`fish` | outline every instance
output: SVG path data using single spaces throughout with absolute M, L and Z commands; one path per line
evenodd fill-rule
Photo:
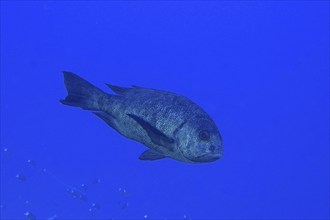
M 186 97 L 172 92 L 141 87 L 139 86 L 123 87 L 105 83 L 112 90 L 113 94 L 107 93 L 92 84 L 79 76 L 71 72 L 63 71 L 64 79 L 64 83 L 67 91 L 67 95 L 64 99 L 60 100 L 62 104 L 90 111 L 95 115 L 120 134 L 127 138 L 139 142 L 148 148 L 139 157 L 140 160 L 144 160 L 153 161 L 165 158 L 170 158 L 181 162 L 194 164 L 214 162 L 223 156 L 223 140 L 218 128 L 215 123 L 211 118 L 202 108 Z

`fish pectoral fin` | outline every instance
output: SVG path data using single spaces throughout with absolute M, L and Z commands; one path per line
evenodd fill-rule
M 140 161 L 141 160 L 157 160 L 165 158 L 165 156 L 153 150 L 149 149 L 145 151 L 139 156 Z
M 174 145 L 174 141 L 173 139 L 168 137 L 163 133 L 155 127 L 143 119 L 133 114 L 126 114 L 130 117 L 136 121 L 147 133 L 153 143 L 159 146 L 162 146 L 171 151 L 173 151 Z

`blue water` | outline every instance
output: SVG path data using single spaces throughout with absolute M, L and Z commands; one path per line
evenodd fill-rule
M 160 2 L 83 2 L 75 1 L 47 2 L 1 1 L 1 199 L 0 203 L 1 219 L 71 219 L 318 219 L 329 219 L 329 1 L 203 2 L 196 1 Z M 111 92 L 103 83 L 125 86 L 136 85 L 175 92 L 187 96 L 206 110 L 217 124 L 224 140 L 224 155 L 222 159 L 209 164 L 186 164 L 170 159 L 155 161 L 142 161 L 137 158 L 146 148 L 140 144 L 122 137 L 102 121 L 89 112 L 63 105 L 58 101 L 66 96 L 62 70 L 72 71 L 106 91 Z

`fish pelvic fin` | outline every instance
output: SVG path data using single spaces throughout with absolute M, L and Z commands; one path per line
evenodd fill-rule
M 73 73 L 65 71 L 63 71 L 64 78 L 64 82 L 68 93 L 65 99 L 59 101 L 63 104 L 76 107 L 79 107 L 86 110 L 98 110 L 100 109 L 99 102 L 100 98 L 105 97 L 107 94 L 90 83 L 77 75 Z
M 157 160 L 165 158 L 165 156 L 153 150 L 149 149 L 145 151 L 139 156 L 140 161 L 141 160 Z

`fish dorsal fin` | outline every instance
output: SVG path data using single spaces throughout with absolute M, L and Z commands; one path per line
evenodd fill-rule
M 162 146 L 171 151 L 173 151 L 173 147 L 174 141 L 173 139 L 168 137 L 163 133 L 155 127 L 151 125 L 151 124 L 140 117 L 133 114 L 126 114 L 130 117 L 136 121 L 147 133 L 153 143 L 159 146 Z
M 111 90 L 117 94 L 122 95 L 123 95 L 130 91 L 132 88 L 129 88 L 117 86 L 109 84 L 106 83 L 106 84 Z
M 139 156 L 140 161 L 141 160 L 157 160 L 165 158 L 165 156 L 153 150 L 149 149 L 145 151 Z
M 140 89 L 145 89 L 143 87 L 135 85 L 132 85 L 133 88 Z

